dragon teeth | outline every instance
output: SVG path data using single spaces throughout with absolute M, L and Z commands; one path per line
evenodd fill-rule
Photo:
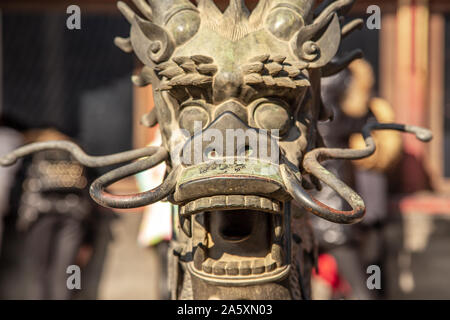
M 204 261 L 201 266 L 201 270 L 206 273 L 215 275 L 220 276 L 239 276 L 260 275 L 266 273 L 274 271 L 277 267 L 277 263 L 272 258 L 271 253 L 265 257 L 261 258 L 256 258 L 251 260 L 231 261 L 217 261 L 213 259 L 209 258 Z
M 272 243 L 271 256 L 272 258 L 276 263 L 278 267 L 282 265 L 283 265 L 283 254 L 281 246 L 278 244 L 274 243 L 273 245 Z
M 235 210 L 240 209 L 257 210 L 271 213 L 280 214 L 282 209 L 281 205 L 278 201 L 259 196 L 249 195 L 221 195 L 217 196 L 207 197 L 194 200 L 180 207 L 180 213 L 183 215 L 188 215 L 206 211 L 221 210 L 219 209 Z

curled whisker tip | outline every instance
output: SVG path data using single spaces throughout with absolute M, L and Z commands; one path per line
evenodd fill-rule
M 414 126 L 406 126 L 406 131 L 413 133 L 416 137 L 417 139 L 423 142 L 428 142 L 432 140 L 433 139 L 433 135 L 431 131 L 428 129 L 420 127 Z
M 428 142 L 432 140 L 433 139 L 433 135 L 432 135 L 431 131 L 427 130 L 423 130 L 425 131 L 416 134 L 417 139 L 418 139 L 423 142 Z
M 12 165 L 16 163 L 17 159 L 16 157 L 9 155 L 5 155 L 7 156 L 0 157 L 0 166 L 3 167 L 7 167 Z

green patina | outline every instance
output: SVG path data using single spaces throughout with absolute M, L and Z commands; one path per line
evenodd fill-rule
M 279 166 L 271 163 L 259 161 L 249 161 L 241 163 L 227 163 L 209 162 L 186 168 L 182 172 L 179 182 L 179 184 L 198 179 L 224 175 L 225 176 L 250 176 L 273 180 L 283 184 L 283 182 L 279 170 Z

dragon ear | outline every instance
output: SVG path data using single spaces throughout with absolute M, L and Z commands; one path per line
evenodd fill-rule
M 151 59 L 152 62 L 159 63 L 168 59 L 173 53 L 175 46 L 170 36 L 164 29 L 153 23 L 142 19 L 136 15 L 132 24 L 130 35 L 132 45 L 136 54 L 142 62 L 148 65 L 146 59 Z
M 175 46 L 169 34 L 162 28 L 149 20 L 145 20 L 140 17 L 126 4 L 120 1 L 118 4 L 118 8 L 131 25 L 130 39 L 127 41 L 131 46 L 132 51 L 134 51 L 138 58 L 146 65 L 153 65 L 168 59 L 173 53 Z
M 325 17 L 320 17 L 315 20 L 313 24 L 302 27 L 294 38 L 291 44 L 294 51 L 299 58 L 309 63 L 309 68 L 319 68 L 328 64 L 338 51 L 341 40 L 341 29 L 338 16 L 335 12 Z

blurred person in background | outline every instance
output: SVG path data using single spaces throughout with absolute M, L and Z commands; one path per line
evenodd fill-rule
M 373 134 L 377 148 L 376 152 L 369 158 L 352 162 L 339 160 L 325 162 L 327 169 L 351 186 L 359 193 L 366 203 L 366 214 L 361 223 L 351 226 L 334 224 L 321 219 L 315 219 L 314 224 L 319 241 L 321 254 L 318 261 L 318 273 L 313 276 L 313 294 L 316 299 L 348 298 L 353 299 L 372 299 L 379 298 L 380 292 L 367 289 L 367 276 L 366 270 L 369 265 L 381 265 L 383 250 L 382 228 L 388 213 L 388 202 L 387 195 L 388 189 L 386 173 L 398 162 L 401 152 L 401 138 L 399 132 L 389 131 L 378 131 Z M 333 122 L 319 124 L 319 129 L 327 147 L 338 148 L 352 148 L 359 149 L 365 146 L 364 141 L 360 133 L 364 125 L 369 121 L 386 122 L 394 122 L 394 113 L 389 103 L 382 99 L 373 97 L 374 73 L 369 63 L 364 60 L 354 60 L 348 68 L 333 76 L 322 80 L 322 97 L 324 105 L 332 109 L 334 116 Z M 319 200 L 340 210 L 349 210 L 350 208 L 330 187 L 324 187 L 316 196 Z
M 95 222 L 95 215 L 96 207 L 90 198 L 86 187 L 89 179 L 87 170 L 72 158 L 70 154 L 64 151 L 56 150 L 49 150 L 36 153 L 24 159 L 18 179 L 21 189 L 18 193 L 17 218 L 16 223 L 17 229 L 24 240 L 22 259 L 23 267 L 22 271 L 25 278 L 25 299 L 72 299 L 76 291 L 68 290 L 67 285 L 67 280 L 70 275 L 66 272 L 69 266 L 76 265 L 82 268 L 87 264 L 92 254 L 92 226 Z M 24 132 L 24 139 L 25 143 L 59 140 L 71 140 L 56 129 L 34 129 Z
M 3 242 L 4 220 L 5 216 L 10 212 L 10 194 L 13 187 L 16 172 L 20 166 L 20 162 L 8 168 L 0 167 L 0 258 L 1 260 L 2 246 Z M 13 128 L 12 126 L 8 125 L 6 119 L 0 119 L 0 154 L 2 155 L 10 152 L 23 144 L 23 137 L 21 133 Z

